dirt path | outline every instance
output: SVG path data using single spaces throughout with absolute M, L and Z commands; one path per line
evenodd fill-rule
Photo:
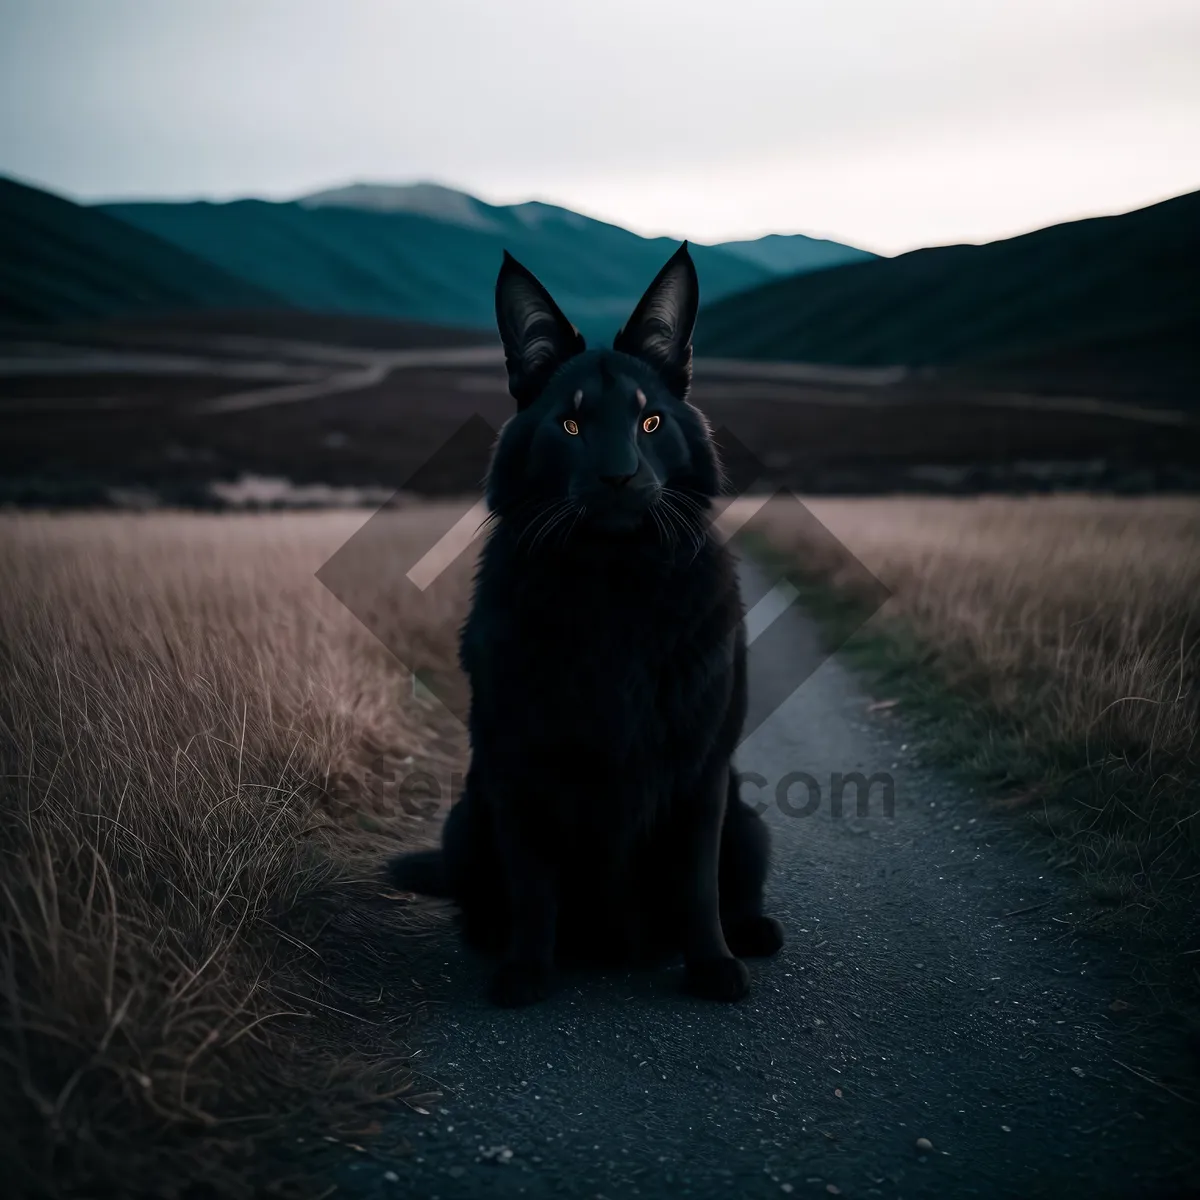
M 487 968 L 460 948 L 448 924 L 424 943 L 411 967 L 432 1008 L 418 1047 L 426 1082 L 444 1092 L 427 1116 L 398 1117 L 411 1153 L 347 1164 L 338 1194 L 454 1198 L 476 1196 L 917 1196 L 1050 1197 L 1196 1194 L 1195 1108 L 1142 1076 L 1171 1068 L 1135 1009 L 1118 1012 L 1128 972 L 1112 950 L 1075 940 L 1070 887 L 1017 845 L 1012 829 L 951 779 L 920 766 L 901 724 L 871 703 L 842 665 L 829 660 L 746 741 L 738 765 L 770 782 L 742 793 L 769 799 L 776 854 L 769 909 L 785 923 L 789 944 L 777 959 L 751 964 L 755 990 L 746 1002 L 727 1008 L 680 995 L 680 971 L 574 976 L 541 1008 L 497 1011 L 481 999 Z M 812 624 L 790 608 L 773 636 L 752 644 L 752 687 L 764 694 L 787 663 L 818 654 Z M 867 817 L 857 816 L 851 787 L 842 820 L 831 815 L 831 774 L 888 772 L 895 781 L 895 816 L 887 817 L 878 785 Z M 779 779 L 805 770 L 821 785 L 821 803 L 810 817 L 787 815 L 772 799 Z M 767 593 L 767 582 L 753 569 L 745 571 L 748 606 Z M 799 784 L 791 793 L 797 806 L 810 794 Z

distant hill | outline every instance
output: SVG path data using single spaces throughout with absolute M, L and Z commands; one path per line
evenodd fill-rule
M 772 282 L 706 306 L 700 314 L 697 351 L 706 355 L 862 365 L 1012 364 L 1014 370 L 1037 373 L 1042 364 L 1067 380 L 1089 365 L 1143 374 L 1165 367 L 1178 379 L 1197 377 L 1200 355 L 1200 191 L 1122 215 L 1074 221 L 991 244 L 937 247 Z
M 357 183 L 325 190 L 298 198 L 297 203 L 304 207 L 327 207 L 352 208 L 378 212 L 408 212 L 465 226 L 496 231 L 505 227 L 491 215 L 491 207 L 471 195 L 439 184 L 424 182 L 400 185 Z
M 353 184 L 281 203 L 247 200 L 224 203 L 117 203 L 87 207 L 12 180 L 0 180 L 0 319 L 19 323 L 79 320 L 202 309 L 245 312 L 280 307 L 415 321 L 441 326 L 490 330 L 494 322 L 492 292 L 502 249 L 508 249 L 544 279 L 573 320 L 593 339 L 610 339 L 677 242 L 669 238 L 647 238 L 555 205 L 535 201 L 493 206 L 465 193 L 433 183 L 405 185 Z M 795 234 L 721 246 L 692 245 L 705 299 L 713 300 L 753 287 L 783 272 L 822 267 L 866 252 Z
M 324 193 L 295 202 L 238 201 L 227 203 L 120 203 L 101 206 L 103 212 L 192 253 L 300 307 L 328 312 L 397 317 L 447 325 L 484 328 L 494 325 L 493 290 L 502 250 L 507 249 L 543 279 L 573 321 L 589 336 L 611 338 L 677 243 L 667 238 L 646 239 L 616 226 L 539 202 L 493 207 L 464 194 L 431 187 L 393 190 L 395 196 L 349 188 L 350 206 L 345 192 Z M 715 298 L 745 289 L 772 277 L 767 268 L 719 248 L 696 245 L 693 250 L 704 296 Z
M 116 315 L 212 308 L 266 308 L 280 306 L 283 302 L 264 288 L 248 283 L 160 238 L 92 208 L 81 206 L 45 191 L 0 176 L 0 321 L 39 323 L 89 319 Z
M 411 184 L 356 183 L 301 197 L 297 202 L 306 207 L 344 207 L 380 212 L 409 212 L 468 227 L 503 232 L 515 222 L 532 230 L 558 224 L 581 232 L 602 223 L 565 208 L 536 201 L 504 206 L 491 206 L 466 193 L 439 184 L 420 182 Z M 875 258 L 873 253 L 833 241 L 799 234 L 789 235 L 771 234 L 757 239 L 715 243 L 710 247 L 733 254 L 776 275 L 786 275 Z
M 786 235 L 770 234 L 754 240 L 719 242 L 719 248 L 756 263 L 779 275 L 788 275 L 825 269 L 850 263 L 873 260 L 879 257 L 871 252 L 831 240 L 810 237 L 802 234 Z

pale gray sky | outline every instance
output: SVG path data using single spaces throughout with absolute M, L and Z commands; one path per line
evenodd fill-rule
M 376 0 L 0 0 L 0 170 L 78 197 L 284 197 L 353 180 L 438 180 L 495 200 L 546 198 L 645 232 L 714 240 L 776 231 L 821 233 L 888 253 L 930 243 L 993 238 L 1075 216 L 1122 210 L 1200 187 L 1200 3 L 1191 0 Z

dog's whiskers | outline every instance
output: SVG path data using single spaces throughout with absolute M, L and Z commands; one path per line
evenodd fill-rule
M 656 500 L 654 504 L 650 506 L 648 513 L 655 527 L 656 533 L 660 544 L 664 544 L 668 540 L 673 542 L 674 538 L 670 538 L 668 529 L 659 513 L 659 502 Z
M 697 518 L 702 511 L 694 501 L 675 490 L 664 488 L 659 497 L 664 513 L 687 539 L 692 548 L 692 559 L 696 557 L 703 546 L 705 538 L 704 532 Z M 679 500 L 688 500 L 697 511 L 691 512 L 679 505 Z
M 533 540 L 530 544 L 529 553 L 533 553 L 539 545 L 546 541 L 549 535 L 556 528 L 560 528 L 560 533 L 567 532 L 562 527 L 567 518 L 579 507 L 576 501 L 570 500 L 564 500 L 553 510 L 551 515 L 544 520 Z M 579 518 L 576 512 L 576 520 Z
M 537 502 L 540 506 L 536 508 L 533 514 L 524 525 L 517 539 L 516 546 L 520 547 L 526 539 L 532 537 L 535 544 L 539 534 L 557 513 L 565 509 L 570 502 L 562 498 L 554 500 Z

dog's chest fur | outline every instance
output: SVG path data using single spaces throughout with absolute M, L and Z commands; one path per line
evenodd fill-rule
M 710 542 L 693 561 L 669 566 L 638 558 L 523 562 L 502 552 L 484 557 L 474 607 L 464 633 L 463 658 L 473 689 L 472 733 L 503 754 L 519 751 L 524 758 L 571 764 L 574 774 L 599 781 L 634 776 L 644 783 L 698 764 L 718 731 L 728 703 L 736 631 L 742 615 L 735 576 L 726 552 Z

